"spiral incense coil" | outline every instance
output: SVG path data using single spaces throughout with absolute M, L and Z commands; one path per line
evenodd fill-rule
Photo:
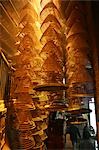
M 32 124 L 26 123 L 28 124 L 24 123 L 23 124 L 19 124 L 19 126 L 18 130 L 23 131 L 29 131 L 30 129 L 30 131 L 36 127 L 36 124 L 34 127 Z
M 69 30 L 65 30 L 67 31 L 67 35 L 70 29 L 75 22 L 81 22 L 82 25 L 85 29 L 86 25 L 85 16 L 81 13 L 79 13 L 79 10 L 74 8 L 69 15 L 69 16 L 66 21 L 66 26 Z
M 83 108 L 79 108 L 81 109 L 68 110 L 67 112 L 71 114 L 72 115 L 82 114 L 91 113 L 93 111 L 91 109 Z
M 16 109 L 21 109 L 28 110 L 32 110 L 36 109 L 34 104 L 21 103 L 15 103 L 14 105 Z
M 68 110 L 79 109 L 80 109 L 81 105 L 81 98 L 77 97 L 73 97 L 69 96 L 71 95 L 71 92 L 68 96 Z
M 81 22 L 75 22 L 77 23 L 73 24 L 69 32 L 68 33 L 67 38 L 68 38 L 73 35 L 78 34 L 85 34 L 86 36 L 86 31 L 82 26 L 80 23 Z
M 48 83 L 50 84 L 39 85 L 33 88 L 33 90 L 40 91 L 52 91 L 63 90 L 67 89 L 67 85 L 62 84 L 58 83 Z
M 46 17 L 50 14 L 55 15 L 58 19 L 60 17 L 60 13 L 56 6 L 53 2 L 47 2 L 47 4 L 45 4 L 45 5 L 40 13 L 41 20 L 43 20 L 44 21 Z
M 68 119 L 67 123 L 70 122 L 68 123 L 75 124 L 80 124 L 87 123 L 87 119 L 80 117 L 73 117 L 69 119 Z
M 72 47 L 75 49 L 84 48 L 88 48 L 89 50 L 89 44 L 87 40 L 87 34 L 86 36 L 84 35 L 75 35 L 77 36 L 73 35 L 69 37 L 67 41 L 68 45 L 67 43 L 67 48 Z M 78 43 L 79 43 L 79 44 L 78 45 Z
M 59 111 L 66 110 L 68 107 L 67 102 L 66 104 L 63 100 L 63 102 L 60 100 L 56 100 L 54 101 L 48 105 L 45 105 L 45 108 L 50 111 Z
M 21 138 L 20 141 L 20 149 L 27 150 L 33 149 L 36 144 L 34 138 L 32 137 L 31 139 L 27 138 L 28 139 L 24 138 Z
M 92 79 L 88 72 L 87 73 L 86 69 L 82 68 L 78 68 L 80 69 L 78 70 L 74 73 L 73 73 L 72 77 L 68 80 L 72 80 L 72 83 L 76 83 L 87 82 L 92 82 Z M 83 74 L 80 74 L 80 73 L 83 69 L 83 73 L 82 71 Z
M 51 54 L 45 61 L 42 67 L 42 70 L 49 71 L 54 71 L 55 70 L 59 72 L 61 71 L 62 73 L 62 66 L 61 66 L 55 53 L 53 54 Z
M 53 40 L 49 41 L 44 45 L 44 46 L 41 51 L 40 55 L 42 58 L 44 54 L 44 58 L 45 56 L 48 57 L 55 53 L 59 61 L 59 63 L 60 61 L 62 65 L 62 61 L 61 58 L 63 54 L 62 50 L 60 49 L 61 48 L 56 45 L 55 44 L 53 41 Z
M 40 4 L 42 8 L 46 7 L 53 7 L 57 8 L 55 4 L 54 6 L 54 0 L 40 0 Z M 47 3 L 47 6 L 46 5 Z
M 61 26 L 59 21 L 57 19 L 53 14 L 49 14 L 42 23 L 41 25 L 41 29 L 43 33 L 44 33 L 46 29 L 47 29 L 50 24 L 59 32 L 60 32 L 60 30 Z
M 21 19 L 20 17 L 21 22 L 23 22 L 23 17 L 27 15 L 28 14 L 33 17 L 33 20 L 37 19 L 38 15 L 33 7 L 30 3 L 27 3 L 21 10 L 20 15 Z M 28 20 L 27 19 L 27 21 L 28 21 Z
M 45 131 L 42 130 L 39 134 L 39 136 L 40 136 L 42 141 L 43 141 L 48 138 L 48 137 Z
M 47 125 L 45 121 L 44 123 L 44 119 L 43 121 L 35 121 L 35 123 L 38 129 L 41 130 L 42 129 L 43 130 L 47 129 Z
M 94 94 L 81 93 L 75 94 L 76 93 L 70 95 L 74 97 L 86 98 L 90 98 L 94 97 Z
M 50 24 L 43 34 L 42 35 L 41 39 L 40 40 L 42 44 L 44 44 L 48 41 L 52 40 L 56 42 L 57 41 L 59 42 L 55 45 L 59 45 L 61 43 L 60 40 L 61 42 L 61 37 L 60 33 L 59 33 L 55 30 L 51 24 Z

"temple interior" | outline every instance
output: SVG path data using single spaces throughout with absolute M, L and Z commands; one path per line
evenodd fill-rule
M 98 150 L 99 146 L 99 37 L 99 1 L 61 0 L 0 0 L 0 149 L 3 150 Z M 70 132 L 67 131 L 69 125 L 76 126 L 80 133 L 80 138 L 77 137 L 76 147 L 72 142 Z M 91 137 L 84 139 L 84 127 L 87 123 L 88 127 L 88 131 Z

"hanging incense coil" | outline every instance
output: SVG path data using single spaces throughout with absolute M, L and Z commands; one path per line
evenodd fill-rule
M 80 94 L 82 93 L 78 94 L 74 94 L 76 93 L 72 94 L 69 96 L 78 97 L 84 98 L 84 97 L 86 98 L 90 98 L 94 97 L 94 94 L 90 94 L 89 92 L 89 94 L 85 93 Z
M 19 124 L 21 123 L 19 123 L 18 127 L 19 125 L 18 130 L 23 131 L 30 131 L 36 127 L 35 123 L 30 124 L 26 122 Z
M 38 97 L 34 97 L 32 98 L 34 102 L 35 106 L 37 104 L 45 105 L 43 104 L 47 103 L 48 99 L 43 99 L 43 97 L 40 98 L 39 95 Z
M 33 118 L 34 123 L 36 121 L 42 121 L 43 119 L 48 117 L 48 115 L 40 115 L 38 116 Z
M 61 63 L 62 63 L 62 60 L 61 60 L 63 53 L 60 47 L 58 46 L 51 40 L 52 41 L 48 41 L 44 46 L 41 51 L 40 56 L 42 57 L 43 54 L 45 58 L 45 54 L 48 58 L 51 54 L 54 54 L 54 52 Z
M 41 12 L 40 13 L 41 20 L 45 20 L 46 17 L 50 14 L 55 15 L 58 19 L 60 17 L 60 13 L 56 6 L 53 2 L 50 2 L 45 5 L 46 6 L 42 5 L 44 6 Z
M 75 22 L 81 22 L 81 25 L 84 27 L 86 27 L 86 22 L 85 24 L 86 20 L 85 22 L 85 16 L 81 13 L 79 13 L 79 10 L 75 9 L 73 9 L 70 14 L 67 20 L 66 21 L 66 27 L 68 27 L 68 29 L 70 29 Z M 69 30 L 65 30 L 67 31 L 67 35 L 69 31 Z
M 20 40 L 21 40 L 20 44 L 18 48 L 19 48 L 20 52 L 22 52 L 21 56 L 22 55 L 25 54 L 23 53 L 25 49 L 26 52 L 25 53 L 28 52 L 29 53 L 30 52 L 29 56 L 30 54 L 32 55 L 30 57 L 28 56 L 27 55 L 29 61 L 31 57 L 32 58 L 32 56 L 34 52 L 30 50 L 34 49 L 33 45 L 31 45 L 35 43 L 35 47 L 37 47 L 37 40 L 39 44 L 39 42 L 37 38 L 36 33 L 32 31 L 34 30 L 32 29 L 31 33 L 26 34 L 28 33 L 22 33 L 24 32 L 21 33 L 19 35 Z M 23 29 L 26 31 L 23 31 L 26 32 L 27 27 Z M 17 63 L 19 64 L 20 63 L 21 65 L 21 62 Z M 25 57 L 24 55 L 23 58 Z M 34 36 L 32 35 L 34 34 Z M 33 34 L 32 33 L 33 32 Z
M 32 123 L 32 126 L 35 126 L 34 122 L 32 122 L 32 117 L 30 113 L 31 110 L 27 110 L 12 108 L 15 109 L 16 117 L 17 115 L 18 124 L 22 124 L 31 125 Z M 19 116 L 19 114 L 20 114 L 20 115 Z
M 61 72 L 57 71 L 53 70 L 55 71 L 47 71 L 41 70 L 42 74 L 41 76 L 42 78 L 42 82 L 38 82 L 41 84 L 44 84 L 55 83 L 53 82 L 58 83 L 62 83 L 63 75 L 64 74 L 60 71 Z M 45 74 L 43 77 L 44 72 Z M 42 67 L 42 69 L 43 69 L 43 68 Z
M 39 112 L 36 108 L 36 110 L 33 111 L 33 110 L 30 112 L 33 118 L 31 119 L 35 122 L 36 121 L 43 121 L 43 119 L 48 117 L 48 113 L 47 115 L 45 111 L 43 112 L 44 111 L 39 109 Z
M 37 110 L 31 110 L 30 112 L 33 118 L 33 119 L 39 116 L 40 114 L 41 116 L 41 111 L 36 109 Z
M 80 49 L 75 49 L 69 48 L 68 52 L 67 53 L 67 63 L 66 63 L 68 68 L 71 67 L 67 65 L 74 64 L 76 65 L 74 66 L 79 65 L 87 65 L 88 61 L 88 59 L 87 54 L 83 53 L 85 52 L 85 49 L 84 48 Z M 88 50 L 87 49 L 87 51 L 88 51 Z
M 42 92 L 38 93 L 36 91 L 36 95 L 31 98 L 36 102 L 36 101 L 38 102 L 42 102 L 45 101 L 43 102 L 48 101 L 48 94 L 50 93 L 46 92 Z
M 82 6 L 84 5 L 79 4 L 78 1 L 74 2 L 73 1 L 69 3 L 68 2 L 68 6 L 65 12 L 66 16 L 67 17 L 65 17 L 67 21 L 70 16 L 74 17 L 73 16 L 74 14 L 77 18 L 77 15 L 79 18 L 79 15 L 81 20 L 82 17 L 85 18 L 84 11 L 84 7 L 82 10 Z M 72 21 L 74 22 L 76 19 L 76 18 Z M 73 12 L 73 13 L 71 16 L 71 12 Z M 77 11 L 76 13 L 74 12 Z M 80 15 L 81 13 L 81 17 Z M 74 18 L 72 18 L 72 19 L 73 19 Z
M 43 29 L 43 26 L 48 24 L 51 23 L 52 25 L 56 25 L 56 28 L 59 29 L 61 28 L 61 24 L 60 23 L 57 19 L 53 14 L 49 14 L 42 23 L 41 25 L 41 29 Z
M 61 41 L 61 37 L 60 33 L 58 33 L 54 28 L 53 30 L 53 26 L 50 24 L 49 26 L 45 31 L 42 36 L 40 40 L 42 44 L 45 44 L 47 40 L 48 41 L 53 40 L 55 44 L 57 45 L 58 45 L 62 42 L 59 41 Z M 58 41 L 58 43 L 56 44 L 55 42 Z
M 24 93 L 19 93 L 21 94 L 16 94 L 17 98 L 17 100 L 15 101 L 13 105 L 14 105 L 15 109 L 19 110 L 17 109 L 21 110 L 24 109 L 22 110 L 26 109 L 25 110 L 29 109 L 30 110 L 34 110 L 35 108 L 35 106 L 32 100 L 32 97 L 27 93 L 22 94 Z M 22 101 L 23 99 L 23 103 Z
M 68 108 L 68 104 L 65 102 L 60 100 L 56 100 L 54 101 L 48 105 L 45 105 L 45 108 L 50 111 L 59 111 L 66 110 Z
M 35 102 L 35 105 L 37 109 L 44 110 L 45 109 L 44 106 L 49 104 L 49 101 L 41 101 L 41 102 Z M 46 110 L 45 111 L 46 111 Z
M 41 121 L 35 121 L 36 127 L 37 125 L 38 130 L 42 130 L 40 129 L 44 130 L 47 129 L 47 124 L 43 121 L 45 120 Z
M 35 10 L 31 4 L 29 3 L 27 3 L 21 10 L 20 14 L 21 18 L 20 20 L 22 20 L 23 17 L 28 14 L 32 16 L 35 21 L 38 17 L 38 16 Z
M 52 92 L 54 93 L 50 92 L 50 94 L 48 96 L 50 102 L 51 102 L 55 101 L 60 100 L 61 102 L 65 100 L 64 98 L 63 100 L 63 91 L 58 91 L 60 92 L 55 91 L 57 92 Z
M 74 55 L 74 58 L 72 58 L 68 59 L 67 63 L 66 64 L 68 70 L 72 70 L 74 66 L 74 69 L 78 70 L 77 69 L 78 64 L 80 66 L 78 67 L 83 67 L 85 64 L 85 67 L 88 61 L 88 59 L 84 58 L 85 59 L 81 58 L 80 60 L 80 57 L 75 57 Z M 83 63 L 82 65 L 82 61 L 83 59 Z
M 70 2 L 69 0 L 68 5 L 68 6 L 65 12 L 66 20 L 67 20 L 71 12 L 75 9 L 79 10 L 77 9 L 79 8 L 78 5 L 79 5 L 78 1 Z
M 41 0 L 40 4 L 43 6 L 43 9 L 49 8 L 49 7 L 57 9 L 57 8 L 53 1 L 51 0 L 49 0 L 45 1 L 47 0 L 42 1 L 44 0 Z M 44 2 L 45 2 L 45 4 L 44 6 Z M 43 3 L 43 4 L 42 5 L 42 3 Z
M 69 100 L 68 100 L 68 112 L 69 110 L 71 111 L 76 109 L 80 109 L 81 106 L 81 99 L 79 97 L 72 97 L 71 98 L 69 97 Z M 70 96 L 70 95 L 69 95 Z
M 35 145 L 33 149 L 35 149 L 40 148 L 42 144 L 44 144 L 42 141 L 40 136 L 39 135 L 35 135 L 33 136 L 36 144 Z
M 42 32 L 43 33 L 44 33 L 50 25 L 59 33 L 61 33 L 60 29 L 62 28 L 58 28 L 60 27 L 54 22 L 50 23 L 52 22 L 47 22 L 49 23 L 45 23 L 40 27 Z
M 94 91 L 93 86 L 93 82 L 80 82 L 82 83 L 78 82 L 80 83 L 74 83 L 72 84 L 72 88 L 68 88 L 72 91 L 73 90 L 76 92 L 72 93 L 74 96 L 75 98 L 77 95 L 78 93 L 78 97 L 86 97 L 84 96 L 89 97 L 87 96 L 92 97 L 93 96 L 94 98 Z
M 81 22 L 75 22 L 72 26 L 67 35 L 67 39 L 68 38 L 73 35 L 78 34 L 86 34 L 86 31 L 80 23 Z
M 37 86 L 33 88 L 33 90 L 40 91 L 53 91 L 62 90 L 66 90 L 67 89 L 67 85 L 58 83 L 48 83 L 50 84 L 38 85 Z
M 32 25 L 35 21 L 33 17 L 30 13 L 28 13 L 24 15 L 19 24 L 19 28 L 22 32 L 22 30 L 27 23 L 31 24 L 32 22 Z
M 62 73 L 62 66 L 59 61 L 55 53 L 53 54 L 51 54 L 45 61 L 42 67 L 42 70 L 49 71 L 55 71 L 55 69 L 58 73 L 59 72 L 61 71 Z
M 43 149 L 44 145 L 43 141 L 41 144 L 37 143 L 35 147 L 32 149 L 35 150 Z
M 86 34 L 86 36 L 84 35 L 75 35 L 77 36 L 73 35 L 69 37 L 67 41 L 68 45 L 67 43 L 67 48 L 71 47 L 75 49 L 84 48 L 88 48 L 89 50 L 89 44 L 87 39 L 88 39 Z
M 33 135 L 34 130 L 36 131 L 35 127 L 33 130 L 29 131 L 31 130 L 24 131 L 26 130 L 22 131 L 18 130 L 20 131 L 17 130 L 20 137 L 24 139 L 26 138 L 30 138 L 34 136 Z
M 39 102 L 34 102 L 37 109 L 44 109 L 44 106 L 49 103 L 47 102 L 49 101 L 40 101 L 42 102 L 37 101 Z
M 43 129 L 40 134 L 39 132 L 39 136 L 40 136 L 42 141 L 46 140 L 48 137 L 46 133 L 45 131 L 44 133 Z
M 31 49 L 33 49 L 33 45 L 31 44 L 35 43 L 37 46 L 37 41 L 38 41 L 37 37 L 35 29 L 34 31 L 34 26 L 27 22 L 26 24 L 20 32 L 18 36 L 18 37 L 20 40 L 19 48 L 21 52 L 22 51 L 21 46 L 23 46 L 28 52 L 29 47 Z M 32 51 L 31 54 L 33 53 Z M 27 56 L 29 59 L 28 55 Z
M 14 106 L 17 110 L 18 109 L 30 110 L 34 110 L 35 109 L 35 105 L 33 104 L 34 105 L 31 104 L 18 102 L 14 104 Z
M 92 79 L 88 72 L 87 73 L 86 69 L 82 68 L 79 68 L 79 70 L 73 74 L 71 78 L 68 80 L 72 83 L 76 83 L 87 82 L 92 82 Z M 81 73 L 82 71 L 82 75 Z
M 41 116 L 44 117 L 43 120 L 47 118 L 45 117 L 43 116 L 48 116 L 49 114 L 47 111 L 43 110 L 41 110 Z
M 81 109 L 69 110 L 66 112 L 69 113 L 72 115 L 82 114 L 91 113 L 93 111 L 91 109 L 83 108 L 79 108 Z
M 34 138 L 32 136 L 31 139 L 27 138 L 28 139 L 24 138 L 21 138 L 20 141 L 20 147 L 19 145 L 20 148 L 18 149 L 27 150 L 33 149 L 36 144 Z
M 20 150 L 18 149 L 22 150 L 21 149 L 25 150 L 29 150 L 33 148 L 36 144 L 34 139 L 31 133 L 33 133 L 28 131 L 26 132 L 20 132 L 18 133 L 19 137 L 19 144 L 15 143 L 14 147 L 15 145 L 15 149 L 16 149 Z
M 41 126 L 42 130 L 46 130 L 48 127 L 48 126 L 45 121 L 44 121 Z M 47 121 L 47 118 L 45 118 L 42 120 L 46 119 Z M 43 140 L 44 140 L 44 139 L 43 138 Z
M 72 124 L 80 124 L 87 123 L 87 119 L 80 117 L 71 117 L 72 118 L 68 119 L 67 124 L 69 123 Z

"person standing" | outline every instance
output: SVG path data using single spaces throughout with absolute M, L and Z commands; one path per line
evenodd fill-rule
M 86 123 L 83 129 L 83 138 L 79 146 L 79 150 L 95 150 L 95 148 L 91 140 L 91 135 L 89 129 L 88 124 Z
M 75 125 L 71 124 L 70 123 L 67 129 L 67 133 L 71 134 L 70 135 L 70 139 L 72 143 L 74 150 L 76 150 L 78 141 L 78 136 L 81 140 L 81 136 L 79 130 Z
M 83 139 L 86 140 L 90 139 L 91 136 L 89 131 L 88 124 L 86 123 L 84 128 L 83 129 Z

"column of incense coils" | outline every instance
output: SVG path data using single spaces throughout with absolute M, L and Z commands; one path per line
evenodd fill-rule
M 38 61 L 41 60 L 38 53 L 39 51 L 38 46 L 40 46 L 40 43 L 36 35 L 36 33 L 34 34 L 35 30 L 34 27 L 38 28 L 36 27 L 36 21 L 38 21 L 38 15 L 33 7 L 29 1 L 22 9 L 21 12 L 21 18 L 19 26 L 19 32 L 17 35 L 18 41 L 19 39 L 18 46 L 18 50 L 20 51 L 19 55 L 17 55 L 13 58 L 16 63 L 15 65 L 16 69 L 12 77 L 11 90 L 11 99 L 15 102 L 11 102 L 12 104 L 12 109 L 10 113 L 9 111 L 9 118 L 11 118 L 11 115 L 13 111 L 13 118 L 12 116 L 13 123 L 10 121 L 9 125 L 10 133 L 16 137 L 15 140 L 11 138 L 10 138 L 12 145 L 12 149 L 16 149 L 31 150 L 35 149 L 36 150 L 41 150 L 45 149 L 45 145 L 44 141 L 45 141 L 47 137 L 46 133 L 47 125 L 47 116 L 49 115 L 39 109 L 34 102 L 36 100 L 32 98 L 30 92 L 35 81 L 39 82 L 39 77 L 38 73 L 40 65 L 39 67 Z M 30 15 L 34 14 L 34 17 Z
M 47 110 L 47 108 L 51 110 L 59 109 L 58 108 L 58 107 L 61 103 L 61 107 L 62 105 L 63 91 L 55 92 L 56 91 L 55 86 L 61 86 L 63 82 L 63 61 L 63 46 L 62 46 L 63 44 L 61 43 L 63 36 L 61 29 L 62 28 L 61 17 L 59 10 L 56 6 L 56 5 L 53 1 L 49 0 L 50 1 L 41 1 L 41 3 L 42 11 L 40 12 L 41 22 L 41 27 L 42 35 L 40 40 L 43 46 L 41 51 L 40 53 L 40 57 L 43 58 L 44 62 L 41 68 L 41 71 L 47 76 L 43 76 L 43 81 L 42 85 L 46 84 L 45 89 L 46 91 L 47 89 L 47 85 L 48 87 L 49 92 L 53 85 L 54 86 L 53 91 L 48 93 L 48 105 L 45 106 Z M 65 105 L 64 105 L 65 107 L 67 106 Z
M 79 94 L 82 94 L 82 98 L 87 91 L 87 88 L 88 84 L 92 83 L 92 79 L 90 75 L 86 69 L 86 66 L 89 61 L 87 56 L 88 54 L 88 49 L 90 48 L 88 40 L 88 34 L 85 23 L 86 22 L 85 17 L 85 16 L 81 14 L 83 13 L 80 8 L 83 7 L 79 4 L 70 2 L 70 5 L 74 4 L 73 5 L 74 9 L 71 10 L 71 13 L 66 20 L 66 24 L 67 42 L 66 50 L 67 56 L 67 64 L 66 62 L 67 70 L 67 78 L 69 85 L 68 91 L 69 103 L 69 110 L 75 109 L 79 109 L 81 106 L 81 99 Z M 74 98 L 73 94 L 77 94 L 76 95 Z M 77 95 L 78 93 L 78 97 Z

